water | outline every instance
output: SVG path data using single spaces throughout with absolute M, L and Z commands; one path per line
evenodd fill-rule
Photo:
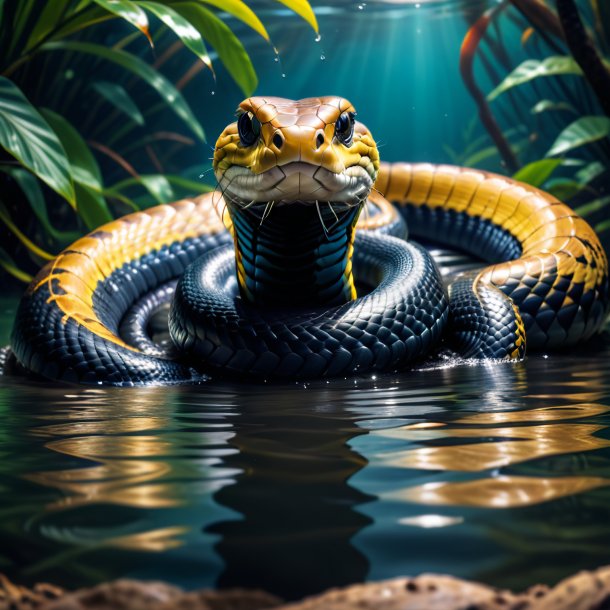
M 193 388 L 98 389 L 46 384 L 7 378 L 0 378 L 0 517 L 0 569 L 19 582 L 47 580 L 73 587 L 125 576 L 168 580 L 185 587 L 220 586 L 256 586 L 292 599 L 332 586 L 428 571 L 447 573 L 519 589 L 539 581 L 554 582 L 575 570 L 608 564 L 610 536 L 610 380 L 607 369 L 610 346 L 608 335 L 570 354 L 532 355 L 522 364 L 464 365 L 328 382 L 257 386 L 212 382 Z M 2 301 L 4 342 L 13 301 Z

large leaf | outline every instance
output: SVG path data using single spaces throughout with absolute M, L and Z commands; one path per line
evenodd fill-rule
M 610 118 L 603 116 L 585 116 L 575 121 L 563 130 L 557 138 L 548 152 L 546 156 L 558 155 L 587 144 L 593 143 L 609 136 L 610 134 Z
M 529 59 L 523 62 L 500 83 L 487 97 L 490 102 L 503 93 L 514 87 L 530 82 L 541 77 L 545 77 L 563 75 L 582 75 L 582 71 L 574 59 L 569 56 L 553 56 L 540 60 Z
M 306 0 L 276 0 L 283 4 L 305 19 L 317 33 L 318 31 L 318 24 L 314 13 L 308 1 Z
M 46 35 L 53 30 L 65 16 L 65 10 L 71 0 L 55 0 L 52 2 L 44 2 L 42 8 L 38 13 L 38 17 L 35 24 L 31 30 L 29 37 L 25 46 L 25 50 L 29 49 L 37 43 Z
M 9 79 L 0 76 L 0 145 L 49 186 L 74 206 L 75 196 L 69 163 L 64 150 L 56 134 L 41 115 L 29 102 L 21 92 Z
M 36 177 L 27 170 L 21 167 L 0 166 L 0 170 L 12 177 L 25 195 L 31 208 L 47 235 L 65 245 L 74 241 L 78 238 L 79 233 L 75 231 L 60 231 L 55 228 L 50 221 L 46 203 L 39 181 Z
M 177 35 L 186 47 L 202 60 L 205 65 L 212 69 L 212 65 L 200 32 L 187 20 L 174 9 L 157 2 L 144 1 L 140 1 L 139 5 L 152 13 Z
M 86 143 L 76 129 L 61 116 L 48 109 L 43 109 L 44 116 L 60 138 L 70 162 L 75 183 L 76 200 L 77 212 L 89 229 L 94 229 L 105 222 L 109 222 L 113 218 L 101 193 L 103 189 L 102 177 L 98 164 Z
M 199 4 L 190 1 L 189 3 L 178 3 L 173 6 L 181 15 L 196 27 L 216 50 L 220 59 L 223 63 L 232 77 L 240 87 L 246 96 L 251 95 L 257 86 L 258 80 L 250 58 L 242 44 L 226 24 L 213 13 Z
M 148 19 L 145 11 L 134 2 L 130 0 L 92 0 L 99 6 L 113 14 L 122 18 L 133 25 L 139 30 L 151 41 L 150 36 Z
M 542 159 L 529 164 L 520 169 L 517 173 L 513 175 L 513 179 L 529 184 L 536 187 L 541 187 L 544 183 L 562 163 L 562 159 Z
M 135 74 L 156 90 L 166 103 L 193 131 L 200 139 L 205 140 L 203 129 L 195 117 L 186 101 L 179 91 L 160 73 L 144 61 L 124 51 L 107 48 L 99 44 L 75 41 L 50 42 L 42 46 L 40 50 L 51 51 L 57 50 L 66 51 L 72 51 L 89 54 L 102 58 L 118 65 Z
M 122 85 L 106 81 L 96 81 L 92 86 L 95 90 L 98 93 L 119 110 L 140 126 L 144 124 L 144 117 L 131 97 Z
M 240 20 L 261 35 L 265 40 L 269 41 L 269 36 L 264 26 L 256 14 L 241 0 L 199 0 L 228 13 Z

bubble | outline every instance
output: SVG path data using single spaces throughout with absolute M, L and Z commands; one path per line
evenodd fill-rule
M 274 62 L 277 62 L 275 63 L 279 62 L 279 57 L 276 56 L 274 59 Z
M 210 95 L 211 94 L 213 97 L 215 95 L 215 91 L 211 91 Z
M 282 78 L 286 78 L 286 74 L 284 73 L 281 74 Z
M 316 42 L 320 42 L 322 37 L 320 33 L 318 33 L 314 40 Z
M 420 3 L 416 3 L 415 6 L 416 9 L 418 9 L 422 6 L 421 5 Z
M 323 62 L 326 58 L 325 54 L 321 54 L 320 57 L 320 58 Z

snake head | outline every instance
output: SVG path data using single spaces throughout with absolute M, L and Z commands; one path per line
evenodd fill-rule
M 213 165 L 220 189 L 228 203 L 244 206 L 259 203 L 281 205 L 298 201 L 306 203 L 325 202 L 350 206 L 363 204 L 370 192 L 376 178 L 379 167 L 379 155 L 374 139 L 366 127 L 355 119 L 356 113 L 351 103 L 344 98 L 328 96 L 295 101 L 276 97 L 252 97 L 243 101 L 238 108 L 238 119 L 226 127 L 216 142 Z

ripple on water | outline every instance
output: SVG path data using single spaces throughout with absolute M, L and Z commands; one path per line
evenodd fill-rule
M 609 506 L 610 454 L 610 378 L 605 366 L 610 352 L 607 342 L 568 354 L 529 357 L 525 363 L 496 366 L 454 366 L 309 384 L 256 385 L 211 383 L 192 388 L 79 388 L 0 379 L 0 487 L 10 502 L 0 506 L 0 560 L 4 570 L 21 581 L 47 579 L 74 585 L 127 575 L 167 579 L 185 586 L 259 586 L 290 598 L 358 580 L 432 571 L 483 579 L 500 586 L 524 587 L 537 580 L 554 580 L 573 570 L 605 563 L 610 542 Z

